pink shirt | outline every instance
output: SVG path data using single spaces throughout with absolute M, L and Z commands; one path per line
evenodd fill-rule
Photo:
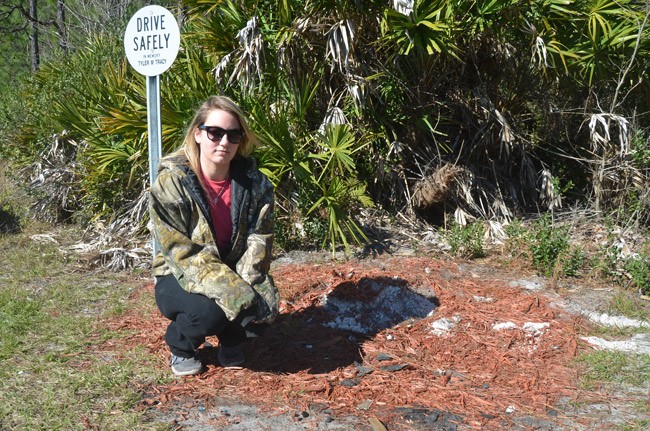
M 207 178 L 203 177 L 207 189 L 207 195 L 210 211 L 219 251 L 223 258 L 225 252 L 230 249 L 231 244 L 230 242 L 233 229 L 231 217 L 231 182 L 230 178 L 222 181 L 214 181 Z

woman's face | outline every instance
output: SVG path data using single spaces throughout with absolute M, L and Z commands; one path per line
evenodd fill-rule
M 199 146 L 201 167 L 207 172 L 228 168 L 231 161 L 235 156 L 237 152 L 238 144 L 233 141 L 232 135 L 236 135 L 237 131 L 241 132 L 241 126 L 236 116 L 227 111 L 219 110 L 212 110 L 206 118 L 204 125 L 209 130 L 202 130 L 198 128 L 195 131 L 195 140 Z M 220 134 L 224 135 L 219 139 Z M 229 132 L 224 134 L 224 130 Z

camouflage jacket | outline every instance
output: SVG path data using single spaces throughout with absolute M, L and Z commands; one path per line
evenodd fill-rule
M 279 298 L 277 290 L 269 273 L 273 235 L 274 192 L 272 184 L 257 168 L 253 159 L 238 157 L 231 162 L 231 182 L 233 234 L 231 239 L 232 249 L 224 256 L 220 255 L 207 201 L 196 175 L 190 168 L 185 157 L 167 158 L 161 160 L 157 177 L 150 191 L 150 208 L 151 222 L 149 226 L 160 250 L 154 258 L 153 271 L 154 276 L 173 274 L 187 292 L 202 294 L 215 300 L 230 320 L 235 320 L 240 311 L 256 306 L 257 321 L 269 321 L 277 315 Z

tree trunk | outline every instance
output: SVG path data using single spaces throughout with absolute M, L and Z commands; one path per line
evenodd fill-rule
M 30 48 L 32 60 L 32 71 L 38 71 L 40 64 L 40 54 L 38 36 L 38 25 L 37 0 L 29 0 L 29 11 L 31 19 L 30 22 L 30 33 L 29 37 L 30 43 Z
M 65 17 L 65 0 L 57 0 L 57 17 L 56 19 L 57 23 L 56 25 L 58 30 L 59 38 L 59 46 L 64 52 L 68 52 L 68 38 Z

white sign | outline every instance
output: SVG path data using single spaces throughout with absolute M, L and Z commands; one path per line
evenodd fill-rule
M 130 65 L 139 73 L 146 76 L 156 76 L 162 74 L 172 65 L 177 55 L 180 45 L 180 32 L 176 19 L 172 13 L 163 7 L 155 5 L 150 5 L 140 9 L 132 16 L 127 26 L 124 37 L 124 47 Z

